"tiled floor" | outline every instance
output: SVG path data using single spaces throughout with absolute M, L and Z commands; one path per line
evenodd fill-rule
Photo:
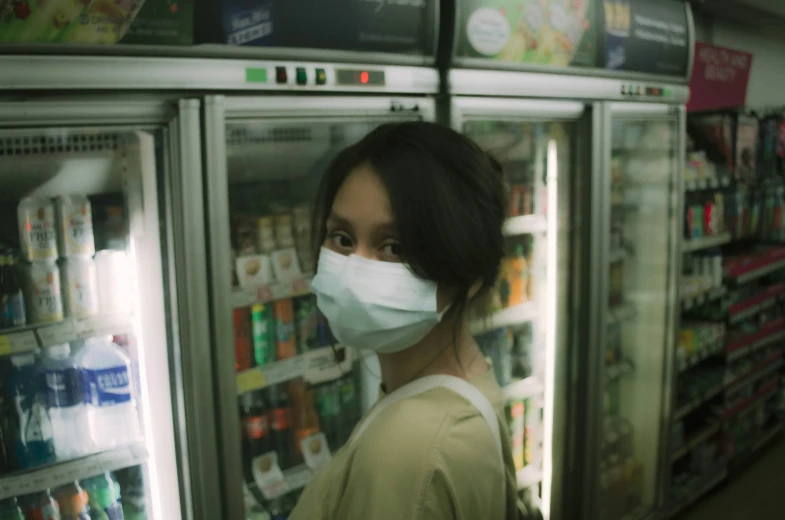
M 721 485 L 678 518 L 678 520 L 785 520 L 785 441 L 781 438 L 765 449 L 754 463 L 746 468 L 740 475 L 733 477 Z

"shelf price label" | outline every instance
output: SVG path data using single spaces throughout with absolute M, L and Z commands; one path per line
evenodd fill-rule
M 266 382 L 264 374 L 258 368 L 254 368 L 239 373 L 236 377 L 236 382 L 239 395 L 240 394 L 263 388 Z
M 256 457 L 252 461 L 252 471 L 255 482 L 262 493 L 267 500 L 271 500 L 283 495 L 291 491 L 291 487 L 280 468 L 277 458 L 277 453 L 273 451 Z

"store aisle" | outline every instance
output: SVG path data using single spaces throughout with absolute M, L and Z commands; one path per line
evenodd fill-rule
M 718 520 L 744 518 L 760 520 L 779 519 L 783 517 L 783 507 L 785 507 L 785 495 L 782 483 L 785 476 L 785 439 L 781 438 L 772 445 L 764 450 L 755 462 L 744 471 L 740 476 L 733 478 L 713 491 L 685 514 L 680 516 L 677 520 Z

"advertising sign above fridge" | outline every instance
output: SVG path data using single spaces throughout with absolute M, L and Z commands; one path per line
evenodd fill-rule
M 606 68 L 613 70 L 637 72 L 671 76 L 686 77 L 689 58 L 689 32 L 687 14 L 685 3 L 679 0 L 604 0 L 605 24 L 605 57 Z
M 686 109 L 691 112 L 717 110 L 742 107 L 746 104 L 747 89 L 754 55 L 745 52 L 696 41 L 695 48 L 695 60 L 690 79 L 690 97 Z
M 193 41 L 193 0 L 50 0 L 46 1 L 26 0 L 0 0 L 0 43 L 34 43 L 129 44 L 190 45 Z
M 594 66 L 597 60 L 596 37 L 596 10 L 595 0 L 468 0 L 460 5 L 459 17 L 457 56 L 463 58 L 483 58 L 508 64 L 562 67 L 571 66 Z
M 236 45 L 287 48 L 301 48 L 405 54 L 425 56 L 434 54 L 437 10 L 437 0 L 338 0 L 331 2 L 315 2 L 308 0 L 271 0 L 250 3 L 243 0 L 224 0 L 217 6 L 222 23 L 222 34 L 208 36 L 209 43 L 225 43 Z

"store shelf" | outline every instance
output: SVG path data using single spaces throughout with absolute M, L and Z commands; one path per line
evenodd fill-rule
M 544 216 L 534 215 L 525 215 L 521 216 L 511 217 L 505 220 L 503 227 L 503 233 L 507 236 L 512 236 L 545 232 L 547 229 L 547 221 Z
M 508 400 L 513 399 L 524 399 L 540 395 L 543 393 L 544 389 L 543 385 L 533 376 L 508 384 L 502 389 L 503 397 Z
M 754 368 L 725 385 L 725 389 L 726 393 L 731 394 L 740 390 L 747 386 L 755 383 L 763 379 L 768 375 L 782 368 L 783 364 L 782 357 L 783 353 L 780 351 L 775 353 L 777 356 L 770 356 Z
M 711 387 L 701 395 L 678 407 L 675 409 L 673 420 L 679 420 L 686 416 L 693 411 L 699 408 L 710 401 L 712 399 L 718 396 L 724 390 L 724 384 L 721 382 Z
M 720 431 L 720 424 L 715 423 L 705 427 L 699 432 L 695 434 L 690 438 L 685 440 L 683 444 L 672 452 L 671 457 L 671 462 L 674 462 L 714 436 Z
M 780 283 L 770 287 L 761 294 L 755 296 L 735 303 L 729 306 L 728 312 L 729 314 L 728 322 L 732 325 L 739 323 L 757 314 L 774 306 L 785 297 L 785 283 Z
M 608 326 L 633 319 L 638 315 L 635 306 L 630 303 L 624 303 L 608 309 L 607 322 Z
M 472 334 L 477 334 L 500 328 L 516 326 L 533 320 L 537 315 L 537 307 L 532 301 L 500 310 L 493 313 L 486 318 L 479 319 L 472 322 L 471 327 Z
M 310 286 L 312 279 L 311 275 L 289 281 L 283 281 L 270 284 L 236 289 L 232 292 L 231 300 L 232 308 L 238 308 L 247 307 L 257 303 L 263 303 L 306 295 L 310 293 Z
M 534 466 L 530 465 L 520 470 L 516 473 L 517 487 L 519 491 L 536 485 L 542 480 L 542 473 Z
M 718 234 L 684 240 L 682 244 L 682 253 L 690 253 L 701 250 L 716 247 L 730 243 L 732 239 L 730 232 L 724 232 Z
M 110 335 L 126 333 L 131 330 L 131 320 L 126 316 L 111 314 L 105 314 L 83 319 L 74 319 L 70 318 L 59 322 L 30 325 L 12 329 L 8 329 L 0 333 L 0 355 L 11 355 L 31 351 L 38 348 L 81 340 L 102 335 Z
M 146 447 L 142 442 L 133 445 L 102 452 L 65 462 L 47 466 L 8 476 L 0 477 L 0 500 L 11 497 L 26 495 L 53 488 L 72 482 L 104 473 L 138 465 L 144 463 L 148 457 Z
M 291 358 L 271 363 L 260 367 L 256 367 L 239 372 L 236 377 L 238 395 L 261 389 L 301 377 L 310 383 L 315 384 L 339 378 L 350 371 L 353 357 L 351 350 L 337 345 L 334 351 L 332 347 L 322 347 Z
M 754 266 L 736 269 L 729 273 L 728 278 L 734 281 L 738 284 L 743 284 L 762 277 L 777 271 L 778 270 L 785 268 L 785 258 L 779 257 L 772 260 L 756 262 Z
M 679 372 L 684 372 L 712 356 L 716 355 L 720 353 L 725 353 L 726 349 L 725 338 L 722 337 L 700 348 L 696 349 L 694 353 L 688 357 L 678 360 L 679 366 Z
M 720 178 L 714 177 L 709 178 L 684 180 L 684 185 L 685 191 L 693 191 L 705 189 L 714 189 L 722 187 L 726 187 L 730 185 L 730 177 L 724 177 Z
M 682 310 L 687 311 L 704 304 L 720 298 L 727 294 L 727 288 L 723 286 L 708 288 L 695 294 L 682 296 L 681 300 Z
M 695 490 L 689 494 L 688 498 L 677 501 L 671 506 L 667 510 L 659 520 L 663 520 L 675 517 L 724 481 L 728 476 L 728 472 L 727 467 L 723 467 L 718 471 L 707 472 L 707 477 L 701 482 L 695 486 Z
M 761 387 L 754 395 L 735 404 L 729 407 L 722 413 L 720 417 L 725 423 L 737 417 L 742 416 L 764 402 L 771 397 L 777 392 L 778 377 L 761 385 Z
M 615 364 L 609 365 L 605 367 L 605 376 L 606 384 L 617 380 L 634 371 L 634 366 L 631 361 L 626 359 Z
M 776 328 L 766 329 L 749 335 L 741 339 L 737 340 L 732 344 L 728 345 L 727 354 L 727 358 L 728 362 L 733 362 L 743 358 L 776 342 L 785 339 L 785 331 L 782 324 L 778 323 Z

